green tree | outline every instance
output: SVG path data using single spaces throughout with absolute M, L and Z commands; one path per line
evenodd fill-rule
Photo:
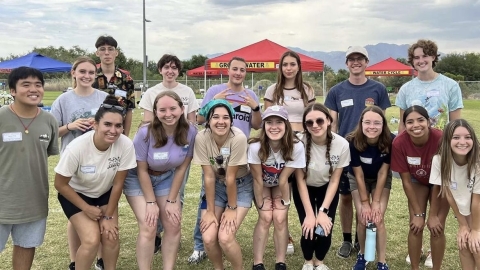
M 480 53 L 451 53 L 443 56 L 437 64 L 435 68 L 436 71 L 443 74 L 447 72 L 451 74 L 462 75 L 464 76 L 464 80 L 469 81 L 480 81 Z

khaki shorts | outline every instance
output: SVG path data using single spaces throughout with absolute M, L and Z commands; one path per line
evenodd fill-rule
M 376 178 L 366 178 L 364 179 L 367 192 L 370 193 L 376 188 L 377 180 Z M 357 182 L 353 174 L 348 173 L 348 177 L 350 185 L 350 189 L 351 191 L 358 190 L 358 187 Z M 386 182 L 384 188 L 391 189 L 392 181 L 392 175 L 390 171 L 387 176 Z

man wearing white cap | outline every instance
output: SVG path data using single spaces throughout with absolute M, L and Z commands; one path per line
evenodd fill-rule
M 381 107 L 384 111 L 391 105 L 386 88 L 384 85 L 376 81 L 368 79 L 365 75 L 365 70 L 369 62 L 367 50 L 363 47 L 359 46 L 350 46 L 346 53 L 346 65 L 349 71 L 349 79 L 339 83 L 330 89 L 325 100 L 325 106 L 330 109 L 330 113 L 333 119 L 332 127 L 332 131 L 344 137 L 354 129 L 363 110 L 368 106 L 375 105 Z M 339 183 L 340 201 L 340 218 L 344 240 L 336 255 L 341 258 L 348 258 L 353 250 L 352 240 L 353 206 L 349 182 L 346 173 L 345 169 Z

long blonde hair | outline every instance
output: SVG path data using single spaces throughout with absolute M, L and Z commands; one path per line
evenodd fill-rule
M 87 62 L 92 64 L 95 68 L 95 72 L 97 71 L 97 67 L 95 62 L 89 57 L 85 56 L 81 56 L 77 58 L 72 67 L 72 71 L 75 71 L 77 68 L 79 64 Z M 72 76 L 73 86 L 74 89 L 75 87 L 76 89 L 77 85 L 75 77 Z

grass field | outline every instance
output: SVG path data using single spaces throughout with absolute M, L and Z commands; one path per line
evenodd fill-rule
M 56 192 L 53 186 L 53 169 L 58 161 L 58 156 L 49 158 L 50 186 L 49 214 L 45 242 L 37 251 L 32 269 L 44 270 L 67 269 L 69 262 L 66 235 L 66 226 L 67 220 L 56 198 Z M 406 198 L 399 180 L 395 179 L 393 184 L 389 203 L 385 219 L 388 237 L 387 246 L 387 261 L 391 269 L 410 269 L 405 262 L 407 251 L 408 214 Z M 182 222 L 182 233 L 181 246 L 178 256 L 177 269 L 214 269 L 207 259 L 200 264 L 192 266 L 187 264 L 187 258 L 191 254 L 193 246 L 192 236 L 197 210 L 197 206 L 201 182 L 201 168 L 192 164 L 189 181 L 186 188 L 184 214 Z M 122 196 L 119 207 L 120 216 L 121 248 L 117 268 L 127 270 L 136 269 L 135 244 L 137 233 L 137 227 L 134 215 L 124 197 Z M 253 259 L 252 248 L 252 234 L 258 215 L 253 207 L 238 232 L 238 238 L 242 247 L 245 269 L 251 269 Z M 449 215 L 446 228 L 447 242 L 443 269 L 460 269 L 459 261 L 455 241 L 457 225 L 453 215 Z M 355 261 L 353 254 L 349 259 L 339 259 L 335 254 L 341 244 L 342 236 L 338 218 L 333 231 L 333 239 L 331 248 L 324 262 L 333 270 L 340 269 L 351 269 Z M 301 228 L 293 205 L 289 213 L 289 228 L 295 240 L 295 254 L 287 256 L 287 264 L 290 269 L 301 269 L 303 262 L 303 258 L 299 243 Z M 480 102 L 476 101 L 465 100 L 462 115 L 465 119 L 469 120 L 476 130 L 480 130 L 480 120 L 477 115 Z M 11 269 L 11 241 L 8 242 L 7 248 L 0 256 L 0 269 Z M 265 256 L 265 264 L 268 270 L 274 268 L 274 254 L 273 241 L 270 237 Z M 50 105 L 61 92 L 45 92 L 44 105 Z M 134 122 L 132 127 L 137 127 L 141 117 L 141 110 L 134 110 Z M 161 254 L 155 256 L 152 269 L 161 269 Z M 387 110 L 387 120 L 393 116 L 398 117 L 398 108 L 394 107 Z M 425 233 L 424 245 L 428 247 L 428 233 Z M 397 125 L 391 125 L 392 130 L 397 130 Z M 372 263 L 367 269 L 376 269 Z M 135 132 L 131 131 L 132 138 Z

